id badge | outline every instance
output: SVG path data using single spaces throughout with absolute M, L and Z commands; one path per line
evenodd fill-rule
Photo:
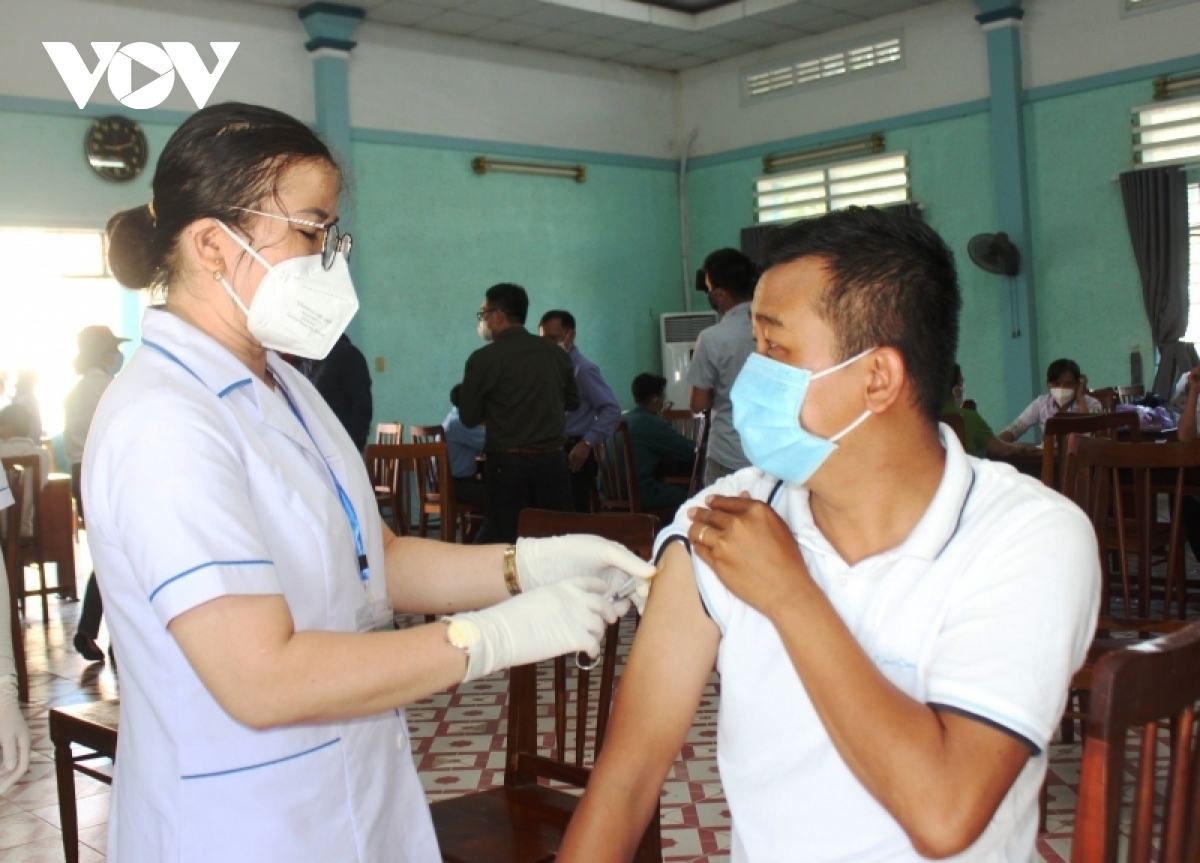
M 394 628 L 393 621 L 393 612 L 389 600 L 385 597 L 369 599 L 365 605 L 360 607 L 356 613 L 356 627 L 359 632 L 390 630 Z

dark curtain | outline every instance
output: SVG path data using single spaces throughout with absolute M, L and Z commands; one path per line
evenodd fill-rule
M 1186 332 L 1188 321 L 1188 214 L 1186 173 L 1176 165 L 1127 172 L 1120 175 L 1120 184 L 1128 228 L 1141 279 L 1144 304 L 1159 360 L 1152 391 L 1169 400 L 1175 383 L 1183 373 L 1200 362 L 1193 344 L 1178 341 Z

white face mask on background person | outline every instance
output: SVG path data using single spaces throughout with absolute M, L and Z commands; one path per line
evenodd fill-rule
M 486 321 L 481 319 L 477 325 L 477 332 L 480 338 L 485 342 L 492 342 L 494 337 L 492 332 Z
M 1067 388 L 1051 387 L 1049 391 L 1052 398 L 1060 407 L 1064 407 L 1074 399 L 1075 395 L 1075 390 Z
M 222 274 L 218 274 L 219 280 L 235 303 L 247 315 L 247 326 L 251 334 L 266 348 L 308 359 L 322 360 L 326 357 L 360 307 L 344 254 L 336 253 L 329 270 L 324 269 L 321 254 L 293 257 L 272 265 L 222 222 L 217 220 L 218 224 L 267 270 L 248 309 Z

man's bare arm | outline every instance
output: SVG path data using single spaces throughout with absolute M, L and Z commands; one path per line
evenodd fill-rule
M 572 820 L 557 859 L 562 863 L 623 863 L 630 860 L 653 813 L 667 774 L 685 740 L 716 656 L 720 631 L 702 608 L 690 556 L 682 543 L 675 543 L 665 552 L 660 573 L 655 577 L 643 620 L 638 628 L 626 669 L 622 673 L 604 746 L 579 807 Z
M 690 401 L 689 408 L 694 413 L 701 413 L 711 408 L 713 401 L 713 390 L 692 387 L 690 393 Z

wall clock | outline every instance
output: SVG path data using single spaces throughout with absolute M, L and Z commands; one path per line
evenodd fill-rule
M 148 147 L 145 134 L 137 123 L 127 118 L 116 115 L 97 119 L 91 124 L 85 139 L 85 151 L 89 164 L 96 173 L 107 180 L 119 182 L 129 181 L 139 176 L 146 165 L 148 157 Z

